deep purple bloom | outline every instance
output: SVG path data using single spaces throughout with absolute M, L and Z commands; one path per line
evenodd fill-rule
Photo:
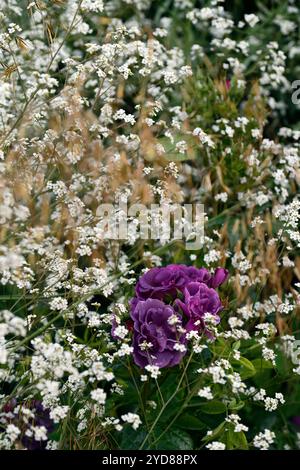
M 134 359 L 136 364 L 143 368 L 148 365 L 154 365 L 161 368 L 175 366 L 180 362 L 186 351 L 179 351 L 173 348 L 177 344 L 185 345 L 185 335 L 177 328 L 182 326 L 181 321 L 181 316 L 175 313 L 174 309 L 170 306 L 157 299 L 149 299 L 144 301 L 140 300 L 132 311 L 131 316 L 134 321 L 134 339 L 133 343 L 134 349 Z M 178 322 L 174 324 L 170 319 L 176 317 Z
M 218 287 L 226 281 L 228 277 L 228 270 L 227 270 L 223 268 L 217 268 L 209 283 L 208 282 L 209 287 L 216 288 Z
M 129 302 L 130 308 L 132 312 L 134 311 L 136 306 L 141 299 L 140 299 L 136 297 L 132 298 Z
M 36 426 L 44 426 L 46 429 L 48 434 L 54 431 L 54 424 L 50 416 L 50 410 L 45 408 L 42 404 L 40 400 L 34 400 L 30 402 L 28 407 L 32 410 L 34 414 L 34 420 L 30 423 Z M 37 441 L 32 437 L 28 437 L 24 435 L 22 439 L 22 443 L 27 449 L 32 450 L 36 450 L 45 449 L 47 441 Z
M 112 324 L 111 331 L 111 335 L 114 340 L 119 339 L 118 335 L 116 335 L 115 331 L 118 325 L 118 323 L 117 323 L 115 315 L 113 315 L 112 318 Z
M 136 287 L 136 295 L 138 299 L 143 299 L 145 300 L 149 298 L 163 299 L 168 296 L 175 298 L 178 290 L 183 290 L 187 280 L 184 270 L 182 270 L 180 266 L 175 265 L 171 265 L 166 267 L 156 267 L 151 269 L 141 276 Z
M 3 412 L 7 415 L 3 417 L 3 430 L 0 425 L 0 432 L 4 430 L 6 424 L 14 424 L 23 430 L 20 439 L 22 445 L 29 450 L 42 450 L 46 448 L 47 441 L 39 441 L 35 440 L 34 436 L 26 436 L 24 432 L 32 426 L 44 426 L 49 434 L 54 430 L 54 424 L 50 416 L 50 409 L 45 409 L 40 400 L 31 400 L 22 404 L 22 408 L 29 409 L 34 413 L 34 417 L 25 422 L 23 417 L 23 413 L 17 407 L 18 403 L 15 399 L 11 399 L 3 408 Z
M 296 426 L 300 427 L 300 416 L 295 416 L 291 418 L 292 423 Z
M 186 284 L 193 281 L 206 284 L 209 287 L 215 288 L 218 287 L 226 281 L 229 273 L 225 268 L 217 268 L 212 276 L 206 268 L 197 268 L 193 266 L 179 265 L 169 265 L 169 267 L 174 267 L 181 271 L 186 279 Z
M 197 268 L 193 266 L 179 265 L 173 264 L 175 265 L 169 265 L 171 268 L 179 270 L 181 272 L 185 279 L 185 285 L 189 282 L 193 281 L 202 282 L 206 283 L 207 285 L 211 280 L 211 275 L 207 269 L 205 268 Z
M 186 287 L 184 291 L 184 301 L 176 300 L 175 304 L 178 309 L 178 306 L 187 317 L 188 321 L 184 328 L 188 331 L 195 330 L 205 330 L 206 328 L 204 320 L 205 313 L 209 313 L 215 316 L 216 324 L 220 321 L 218 313 L 222 308 L 222 305 L 219 297 L 217 293 L 214 289 L 207 286 L 206 284 L 197 282 L 191 282 Z
M 137 284 L 135 292 L 137 299 L 143 299 L 154 298 L 163 300 L 169 297 L 172 299 L 176 298 L 178 291 L 183 292 L 186 285 L 192 281 L 203 283 L 210 287 L 216 288 L 226 280 L 229 272 L 223 268 L 217 268 L 213 276 L 211 275 L 207 269 L 190 266 L 172 264 L 165 267 L 160 267 L 152 268 L 143 275 L 142 275 Z M 133 298 L 132 302 L 136 302 Z
M 209 313 L 214 316 L 216 325 L 220 320 L 218 313 L 223 307 L 215 289 L 227 280 L 228 272 L 225 268 L 217 268 L 212 275 L 207 269 L 177 264 L 172 264 L 165 267 L 155 267 L 143 274 L 136 285 L 135 296 L 130 302 L 131 317 L 134 321 L 133 340 L 135 363 L 143 368 L 148 364 L 160 367 L 170 367 L 179 363 L 186 351 L 178 351 L 178 346 L 186 344 L 186 332 L 193 330 L 202 331 L 210 337 L 213 337 L 206 324 L 205 314 Z M 169 321 L 171 316 L 177 316 L 178 324 Z M 113 323 L 112 335 L 115 336 L 115 326 Z

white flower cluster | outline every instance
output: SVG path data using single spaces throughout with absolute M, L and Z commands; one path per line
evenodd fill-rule
M 266 390 L 262 389 L 256 392 L 252 389 L 250 388 L 248 392 L 250 393 L 254 393 L 253 400 L 256 401 L 262 401 L 264 404 L 265 410 L 271 412 L 276 410 L 280 404 L 284 404 L 285 400 L 282 394 L 283 393 L 275 393 L 275 397 L 274 398 L 266 396 Z
M 268 450 L 270 446 L 274 441 L 275 437 L 275 433 L 269 430 L 270 429 L 265 429 L 264 431 L 259 433 L 254 437 L 253 442 L 254 447 L 255 447 L 261 450 Z
M 136 414 L 132 413 L 128 413 L 123 415 L 122 414 L 121 419 L 126 423 L 127 423 L 131 424 L 133 429 L 136 430 L 140 425 L 142 423 L 140 417 Z

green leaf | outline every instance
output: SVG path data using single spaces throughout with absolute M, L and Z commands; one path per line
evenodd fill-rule
M 138 430 L 134 430 L 130 427 L 127 427 L 122 434 L 121 446 L 120 447 L 125 450 L 138 450 L 141 445 L 143 441 L 147 434 L 145 430 L 140 428 Z
M 176 421 L 176 426 L 177 426 L 184 429 L 193 430 L 201 430 L 205 428 L 205 424 L 196 417 L 191 414 L 187 413 L 183 413 Z
M 216 354 L 221 357 L 228 357 L 228 356 L 232 351 L 232 350 L 228 342 L 227 342 L 222 338 L 218 338 L 216 342 L 211 346 L 212 351 Z
M 251 361 L 256 370 L 258 371 L 261 369 L 273 369 L 274 367 L 274 366 L 271 361 L 270 361 L 263 359 L 258 358 Z
M 231 410 L 237 410 L 235 411 L 242 409 L 244 407 L 245 403 L 242 401 L 238 402 L 237 403 L 235 399 L 228 405 L 228 408 Z
M 220 437 L 224 430 L 226 422 L 224 421 L 218 425 L 210 434 L 203 437 L 202 440 L 202 441 L 207 442 L 215 439 Z
M 251 361 L 244 357 L 242 355 L 239 359 L 239 361 L 243 366 L 244 367 L 254 372 L 255 372 L 255 368 Z
M 164 434 L 157 444 L 155 445 L 155 449 L 160 450 L 192 450 L 194 446 L 193 445 L 193 441 L 190 435 L 186 432 L 180 429 L 173 428 Z M 162 429 L 157 430 L 157 438 L 162 431 Z
M 242 379 L 245 379 L 253 376 L 256 374 L 256 370 L 255 367 L 252 362 L 248 359 L 242 356 L 237 360 L 238 359 L 231 361 L 235 364 L 239 364 L 241 366 L 240 369 L 239 373 L 240 373 Z
M 226 408 L 225 404 L 219 401 L 213 400 L 206 403 L 199 403 L 199 406 L 202 412 L 209 414 L 221 414 L 226 412 Z
M 248 443 L 245 435 L 244 432 L 235 432 L 232 426 L 226 433 L 226 448 L 229 450 L 233 449 L 248 450 Z

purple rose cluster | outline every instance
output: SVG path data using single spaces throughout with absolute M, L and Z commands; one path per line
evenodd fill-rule
M 174 264 L 164 267 L 154 267 L 141 276 L 136 286 L 135 296 L 131 301 L 131 317 L 134 323 L 133 330 L 134 362 L 142 368 L 151 365 L 161 368 L 174 366 L 178 364 L 186 353 L 186 334 L 193 330 L 204 333 L 209 334 L 205 322 L 206 313 L 213 316 L 216 324 L 221 320 L 218 314 L 223 307 L 215 289 L 227 280 L 228 273 L 226 269 L 217 268 L 214 274 L 210 274 L 207 269 Z

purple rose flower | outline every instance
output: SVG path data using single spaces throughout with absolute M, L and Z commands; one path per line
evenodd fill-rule
M 217 323 L 221 320 L 217 314 L 222 309 L 222 305 L 218 295 L 214 289 L 207 286 L 206 284 L 197 282 L 191 282 L 186 287 L 184 291 L 184 301 L 177 299 L 175 302 L 176 307 L 181 309 L 183 313 L 188 317 L 188 321 L 184 328 L 188 331 L 195 330 L 206 330 L 204 319 L 205 313 L 209 313 L 215 316 L 216 322 Z
M 186 332 L 193 330 L 199 330 L 212 337 L 211 332 L 207 329 L 205 314 L 209 313 L 215 317 L 215 324 L 220 321 L 218 313 L 223 307 L 215 289 L 227 280 L 228 272 L 225 268 L 217 268 L 213 275 L 206 269 L 183 265 L 172 264 L 165 267 L 154 267 L 141 276 L 136 286 L 135 296 L 130 302 L 131 316 L 134 321 L 134 333 L 133 337 L 134 359 L 137 365 L 144 367 L 149 364 L 161 367 L 168 367 L 178 364 L 186 352 L 184 348 L 179 352 L 180 345 L 186 345 Z M 174 316 L 176 321 L 177 314 L 177 323 L 170 321 L 170 317 Z M 112 335 L 115 336 L 115 326 L 113 323 Z M 185 319 L 184 323 L 181 314 Z
M 212 276 L 206 268 L 197 268 L 193 266 L 179 265 L 169 265 L 168 268 L 172 268 L 182 273 L 182 275 L 186 280 L 186 284 L 193 281 L 203 283 L 213 288 L 217 288 L 226 281 L 229 273 L 225 268 L 217 268 Z
M 139 366 L 143 368 L 148 365 L 154 365 L 161 368 L 175 366 L 180 362 L 186 351 L 180 351 L 176 349 L 175 345 L 185 345 L 185 335 L 179 330 L 182 325 L 180 315 L 175 313 L 174 309 L 170 306 L 157 299 L 149 299 L 145 301 L 141 300 L 136 303 L 134 310 L 131 311 L 131 316 L 134 322 L 134 335 L 133 344 L 134 350 L 133 354 L 135 363 Z
M 139 280 L 136 287 L 136 296 L 140 299 L 156 298 L 161 300 L 167 296 L 176 297 L 178 290 L 183 290 L 187 280 L 184 272 L 179 265 L 170 265 L 166 267 L 159 267 L 153 268 L 146 272 Z
M 215 288 L 222 284 L 227 279 L 228 271 L 223 268 L 217 268 L 213 276 L 211 275 L 207 269 L 190 266 L 172 264 L 165 267 L 159 267 L 153 268 L 146 272 L 139 280 L 136 287 L 136 297 L 139 299 L 143 299 L 154 298 L 162 300 L 168 296 L 174 299 L 177 295 L 178 291 L 183 292 L 187 284 L 193 281 L 206 284 L 207 286 Z
M 207 269 L 203 268 L 197 268 L 193 266 L 180 265 L 176 265 L 174 264 L 175 265 L 170 265 L 168 266 L 178 270 L 179 271 L 181 271 L 182 275 L 185 279 L 185 285 L 189 282 L 193 281 L 202 282 L 206 283 L 207 285 L 211 280 L 211 275 Z
M 208 285 L 213 288 L 217 288 L 227 280 L 229 272 L 225 269 L 223 268 L 217 268 Z

